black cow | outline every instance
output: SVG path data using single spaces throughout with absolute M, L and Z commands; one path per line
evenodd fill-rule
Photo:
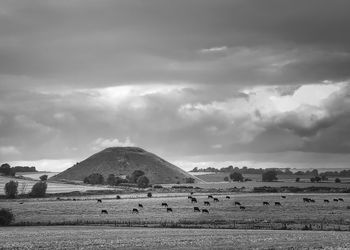
M 200 212 L 200 211 L 199 207 L 194 207 L 194 212 Z
M 333 199 L 334 202 L 338 202 L 340 200 L 336 199 Z
M 275 206 L 281 206 L 281 203 L 279 202 L 275 202 Z
M 314 199 L 310 199 L 308 200 L 312 203 L 315 203 L 315 200 Z
M 230 196 L 226 196 L 226 199 L 230 199 Z
M 139 213 L 138 209 L 134 208 L 133 207 L 132 213 L 137 213 L 138 214 Z
M 247 208 L 244 206 L 240 206 L 240 210 L 245 210 Z
M 234 206 L 239 205 L 240 207 L 241 203 L 236 201 L 234 204 L 236 205 Z
M 286 196 L 281 196 L 281 198 L 286 199 Z
M 97 199 L 97 203 L 102 203 L 102 200 L 101 199 Z
M 161 206 L 164 207 L 162 206 L 167 207 L 168 207 L 168 204 L 166 203 L 162 203 Z
M 196 198 L 192 198 L 191 201 L 191 203 L 197 203 L 197 199 Z
M 210 198 L 214 198 L 213 197 L 212 195 L 208 195 L 208 199 Z
M 108 214 L 108 211 L 106 210 L 101 210 L 101 214 Z
M 325 203 L 329 203 L 329 200 L 327 199 L 324 200 Z
M 193 197 L 192 196 L 188 196 L 188 199 L 192 199 Z
M 172 208 L 167 208 L 167 212 L 173 212 Z
M 303 198 L 303 202 L 305 202 L 309 203 L 310 202 L 310 198 Z
M 264 200 L 263 205 L 270 205 L 270 203 L 266 201 L 265 202 Z
M 206 209 L 202 209 L 202 213 L 206 213 L 209 214 L 209 211 Z
M 214 198 L 214 202 L 219 202 L 219 199 L 218 198 Z
M 208 201 L 204 201 L 204 205 L 206 206 L 210 206 L 210 202 Z
M 138 206 L 138 207 L 143 208 L 143 205 L 139 203 Z
M 342 198 L 338 198 L 338 201 L 340 201 L 344 202 L 344 199 Z

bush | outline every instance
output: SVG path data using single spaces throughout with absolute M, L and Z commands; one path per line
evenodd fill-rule
M 104 178 L 101 174 L 97 173 L 94 173 L 90 175 L 89 176 L 84 178 L 84 183 L 95 185 L 96 184 L 104 184 Z
M 224 176 L 224 181 L 228 182 L 229 180 L 230 179 L 226 176 L 225 178 Z
M 33 186 L 31 191 L 30 196 L 35 197 L 44 197 L 46 193 L 47 185 L 47 183 L 45 182 L 40 181 L 38 182 Z
M 341 183 L 341 180 L 338 178 L 336 178 L 335 181 L 335 183 Z
M 153 188 L 158 189 L 163 188 L 163 186 L 159 185 L 154 185 Z
M 230 178 L 234 181 L 241 181 L 241 183 L 244 179 L 242 174 L 238 172 L 234 172 L 230 174 Z
M 152 197 L 152 193 L 150 192 L 148 192 L 147 195 L 148 198 L 151 198 Z
M 120 199 L 122 198 L 118 195 L 117 194 L 116 199 Z
M 15 218 L 11 210 L 3 208 L 1 209 L 0 210 L 0 226 L 8 226 L 14 219 Z
M 43 175 L 39 177 L 41 181 L 47 181 L 48 177 L 48 175 Z
M 270 182 L 278 180 L 277 176 L 277 172 L 274 170 L 269 170 L 265 172 L 262 175 L 262 181 L 265 182 Z
M 16 198 L 16 197 L 18 193 L 18 182 L 13 181 L 11 180 L 10 182 L 6 183 L 4 188 L 5 192 L 7 198 L 12 198 L 10 199 Z
M 137 180 L 137 186 L 140 188 L 144 188 L 148 187 L 149 183 L 149 179 L 145 176 L 144 175 L 140 176 Z

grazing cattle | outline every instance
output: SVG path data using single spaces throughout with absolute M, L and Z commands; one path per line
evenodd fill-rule
M 338 201 L 340 201 L 344 202 L 343 198 L 338 198 Z
M 206 213 L 209 214 L 209 211 L 206 209 L 202 209 L 202 213 Z
M 168 204 L 166 203 L 162 203 L 161 206 L 164 207 L 162 206 L 167 207 L 168 207 Z
M 199 207 L 194 207 L 194 212 L 200 212 L 200 211 Z
M 329 200 L 327 199 L 324 200 L 325 203 L 329 203 Z
M 102 203 L 102 200 L 101 199 L 97 199 L 97 203 Z
M 334 202 L 338 202 L 340 200 L 336 199 L 333 199 Z
M 234 206 L 239 205 L 240 207 L 241 203 L 236 201 L 234 204 L 236 205 Z
M 245 210 L 247 208 L 244 206 L 240 206 L 240 210 Z
M 208 195 L 208 199 L 210 198 L 214 198 L 213 197 L 212 195 Z
M 192 196 L 188 196 L 188 199 L 192 199 L 193 197 Z
M 204 205 L 206 206 L 210 206 L 210 202 L 208 201 L 204 201 Z
M 281 198 L 286 199 L 286 196 L 281 196 Z
M 139 213 L 138 209 L 134 208 L 133 208 L 132 212 L 133 214 L 136 213 L 138 214 Z
M 226 199 L 230 199 L 230 196 L 226 196 Z
M 303 202 L 305 202 L 309 203 L 311 199 L 309 198 L 303 198 Z
M 138 204 L 138 207 L 143 208 L 143 205 L 142 204 Z
M 192 198 L 191 201 L 191 203 L 197 203 L 197 199 L 196 198 Z
M 101 214 L 108 214 L 108 211 L 106 210 L 101 210 Z
M 279 202 L 275 202 L 275 206 L 281 206 L 281 203 Z
M 269 202 L 264 201 L 263 204 L 264 205 L 270 205 Z
M 167 212 L 173 212 L 172 208 L 167 208 Z
M 214 202 L 219 202 L 219 199 L 218 198 L 214 198 Z

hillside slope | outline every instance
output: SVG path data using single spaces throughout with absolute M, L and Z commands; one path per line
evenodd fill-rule
M 193 176 L 185 171 L 155 155 L 140 148 L 134 147 L 114 147 L 110 148 L 107 148 L 91 156 L 83 161 L 60 173 L 50 178 L 50 180 L 82 180 L 87 176 L 93 173 L 101 173 L 106 179 L 109 174 L 115 174 L 116 176 L 125 175 L 131 175 L 136 170 L 142 170 L 149 179 L 151 184 L 162 183 L 185 183 L 185 179 L 189 177 L 194 178 L 197 182 L 201 182 L 198 178 Z

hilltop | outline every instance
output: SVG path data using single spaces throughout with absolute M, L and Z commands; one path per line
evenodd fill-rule
M 85 177 L 93 173 L 101 173 L 106 179 L 109 174 L 115 174 L 116 176 L 131 175 L 136 170 L 142 170 L 149 179 L 151 184 L 180 183 L 185 183 L 187 178 L 194 178 L 197 182 L 201 180 L 176 166 L 153 154 L 137 147 L 110 147 L 112 148 L 107 148 L 89 157 L 81 162 L 76 164 L 70 168 L 50 178 L 50 180 L 78 180 L 82 181 Z

